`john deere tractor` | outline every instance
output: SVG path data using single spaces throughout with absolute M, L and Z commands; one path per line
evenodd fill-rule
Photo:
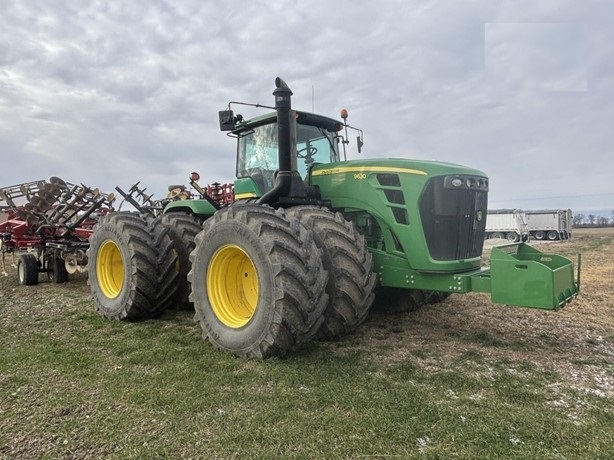
M 490 269 L 481 265 L 487 211 L 488 177 L 479 170 L 446 163 L 400 159 L 340 160 L 347 141 L 347 114 L 342 115 L 342 121 L 291 109 L 291 91 L 283 80 L 276 78 L 274 111 L 246 121 L 230 109 L 220 112 L 220 128 L 238 140 L 234 204 L 222 208 L 209 198 L 170 202 L 159 217 L 130 213 L 114 213 L 103 218 L 95 229 L 89 251 L 89 281 L 98 310 L 109 318 L 136 320 L 156 316 L 168 307 L 193 307 L 205 339 L 221 349 L 243 357 L 281 356 L 316 338 L 333 339 L 352 332 L 366 319 L 373 302 L 408 309 L 441 300 L 452 293 L 489 292 L 494 303 L 557 310 L 579 293 L 579 276 L 575 279 L 572 261 L 558 255 L 542 253 L 522 242 L 492 249 Z

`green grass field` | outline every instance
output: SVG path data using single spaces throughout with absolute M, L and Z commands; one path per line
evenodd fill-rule
M 38 286 L 18 286 L 14 267 L 7 277 L 0 276 L 0 458 L 49 459 L 111 458 L 116 459 L 450 459 L 506 458 L 521 459 L 610 459 L 614 457 L 614 232 L 580 232 L 571 242 L 551 244 L 553 251 L 570 255 L 583 251 L 583 288 L 580 298 L 558 313 L 493 306 L 483 294 L 453 295 L 441 304 L 402 314 L 373 313 L 357 333 L 336 342 L 317 342 L 286 358 L 261 361 L 238 359 L 217 350 L 201 339 L 200 330 L 189 312 L 169 311 L 159 319 L 137 323 L 108 321 L 95 312 L 83 274 L 60 286 L 43 280 Z

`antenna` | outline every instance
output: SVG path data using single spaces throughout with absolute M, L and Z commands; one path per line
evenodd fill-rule
M 315 107 L 314 109 L 315 99 L 315 94 L 314 85 L 312 85 L 312 113 L 315 113 Z

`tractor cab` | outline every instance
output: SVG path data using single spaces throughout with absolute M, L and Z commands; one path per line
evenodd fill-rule
M 272 189 L 275 183 L 275 178 L 280 168 L 279 159 L 279 148 L 277 114 L 271 113 L 250 120 L 237 123 L 231 134 L 238 138 L 236 175 L 237 179 L 235 186 L 239 188 L 239 194 L 246 193 L 251 197 L 261 196 Z M 339 139 L 338 132 L 343 126 L 341 122 L 327 117 L 303 112 L 294 112 L 296 121 L 291 128 L 293 141 L 290 161 L 292 166 L 292 170 L 297 172 L 302 180 L 306 180 L 310 169 L 316 164 L 326 164 L 339 161 Z

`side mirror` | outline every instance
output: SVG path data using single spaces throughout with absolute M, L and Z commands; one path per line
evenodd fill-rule
M 364 144 L 363 139 L 362 141 L 361 136 L 357 136 L 357 147 L 359 154 L 361 151 L 362 147 Z
M 219 111 L 219 123 L 221 131 L 231 131 L 235 128 L 234 119 L 234 114 L 232 110 L 226 110 L 224 111 Z

